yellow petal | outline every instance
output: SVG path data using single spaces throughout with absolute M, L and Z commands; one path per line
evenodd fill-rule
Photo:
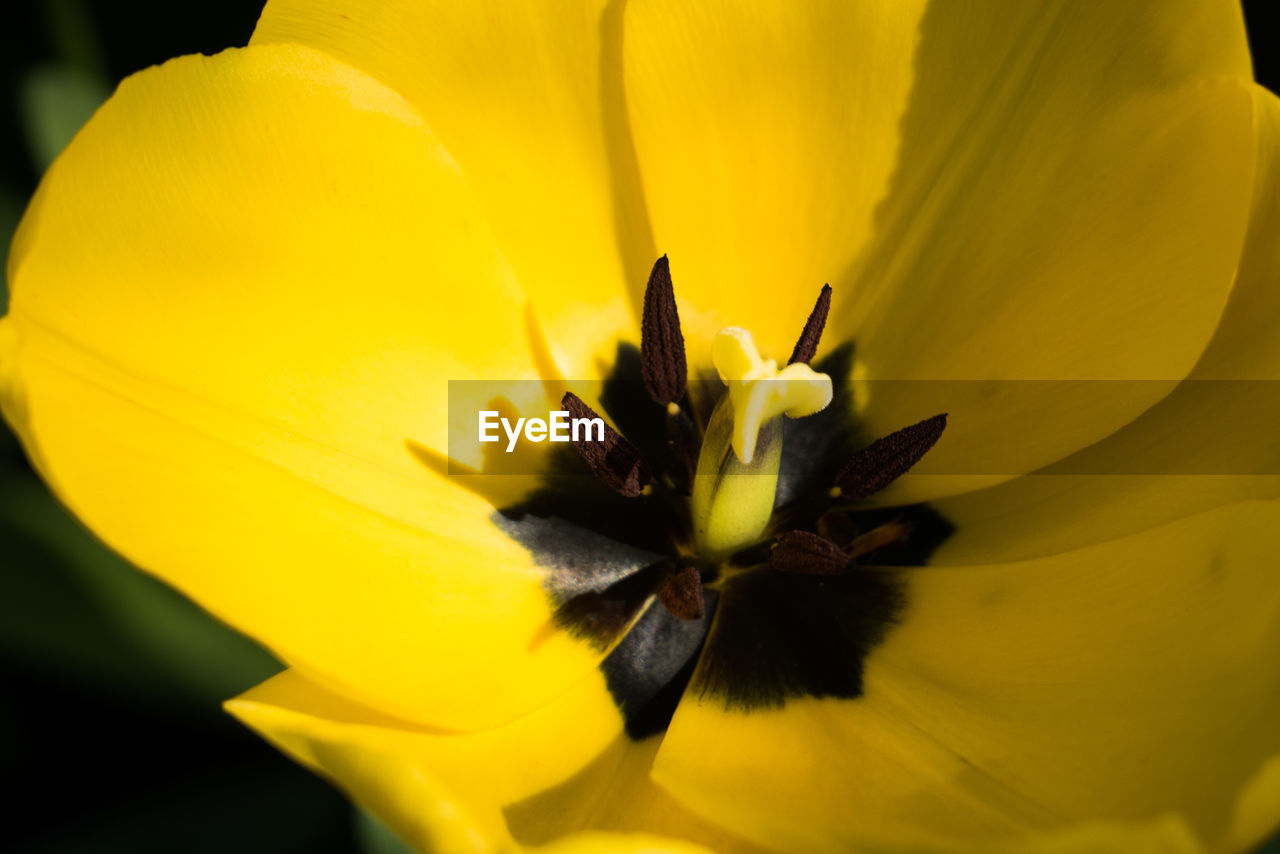
M 601 678 L 588 678 L 550 705 L 500 728 L 461 735 L 429 731 L 382 716 L 327 692 L 293 672 L 285 672 L 226 705 L 230 711 L 292 757 L 329 778 L 392 826 L 404 839 L 424 851 L 497 851 L 520 845 L 547 846 L 546 851 L 620 851 L 639 850 L 704 851 L 707 844 L 722 852 L 753 850 L 686 813 L 681 806 L 648 780 L 648 767 L 661 739 L 632 742 L 622 731 L 622 720 Z
M 627 4 L 625 53 L 627 101 L 658 247 L 669 254 L 691 353 L 727 325 L 750 327 L 766 357 L 782 358 L 791 351 L 822 284 L 843 275 L 874 229 L 873 210 L 889 184 L 898 143 L 898 126 L 911 84 L 923 0 L 888 0 L 871 3 L 796 3 L 779 0 L 690 3 L 663 1 Z M 852 294 L 837 286 L 836 306 Z
M 870 380 L 961 380 L 944 390 L 887 383 L 865 407 L 871 436 L 940 410 L 951 413 L 947 433 L 918 471 L 981 470 L 1012 474 L 1032 470 L 1107 435 L 1168 393 L 1173 386 L 1154 383 L 1133 393 L 1090 382 L 1060 386 L 972 380 L 1175 380 L 1186 376 L 1212 334 L 1228 296 L 1243 236 L 1252 188 L 1252 147 L 1247 46 L 1238 5 L 1187 0 L 1175 3 L 1045 4 L 978 16 L 960 7 L 933 4 L 923 24 L 915 89 L 903 121 L 903 144 L 873 247 L 860 259 L 854 282 L 860 359 Z M 880 496 L 883 502 L 910 500 L 961 488 L 964 484 L 911 478 Z
M 1275 238 L 1280 226 L 1280 98 L 1258 85 L 1250 89 L 1253 98 L 1258 170 L 1255 181 L 1250 225 L 1240 262 L 1236 281 L 1219 328 L 1196 367 L 1192 378 L 1210 380 L 1280 380 L 1280 338 L 1275 332 L 1280 321 L 1280 242 Z
M 1210 343 L 1188 378 L 1169 397 L 1103 441 L 1059 462 L 1042 474 L 940 502 L 935 507 L 958 528 L 931 563 L 975 563 L 1012 560 L 1057 553 L 1120 537 L 1236 500 L 1280 496 L 1280 409 L 1275 380 L 1280 378 L 1280 337 L 1274 333 L 1280 321 L 1280 243 L 1274 238 L 1280 228 L 1280 98 L 1255 86 L 1258 173 L 1249 230 L 1228 306 Z
M 627 22 L 627 92 L 657 242 L 681 270 L 682 314 L 696 328 L 700 309 L 757 333 L 763 352 L 783 352 L 796 337 L 818 284 L 829 280 L 836 291 L 826 346 L 852 336 L 867 380 L 1181 379 L 1202 351 L 1225 304 L 1244 230 L 1251 180 L 1249 98 L 1237 87 L 1250 73 L 1240 9 L 1229 3 L 1029 4 L 1013 12 L 934 4 L 794 4 L 761 1 L 731 10 L 671 3 L 631 4 Z M 1019 473 L 1044 465 L 1107 434 L 1168 393 L 1171 385 L 1113 399 L 1079 386 L 1074 395 L 1016 384 L 959 383 L 943 389 L 889 384 L 865 402 L 866 436 L 878 436 L 942 411 L 951 413 L 950 428 L 921 471 Z M 911 479 L 884 494 L 883 501 L 910 500 L 973 487 L 975 482 Z
M 1261 766 L 1240 792 L 1233 809 L 1230 829 L 1226 847 L 1231 850 L 1251 850 L 1261 845 L 1276 833 L 1280 823 L 1275 804 L 1280 801 L 1280 755 L 1276 755 Z
M 681 705 L 655 765 L 655 778 L 698 812 L 730 824 L 757 841 L 793 851 L 844 851 L 862 839 L 920 847 L 937 840 L 980 847 L 1026 833 L 1049 833 L 1085 822 L 1149 823 L 1174 813 L 1212 851 L 1223 846 L 1237 793 L 1280 748 L 1280 679 L 1273 664 L 1280 649 L 1280 577 L 1274 571 L 1280 503 L 1245 501 L 1113 542 L 1035 561 L 972 567 L 909 569 L 904 576 L 906 605 L 898 624 L 866 661 L 863 695 L 857 699 L 792 699 L 782 709 L 728 710 L 712 696 Z M 1275 800 L 1264 808 L 1267 820 L 1280 818 Z M 1249 826 L 1261 827 L 1265 816 L 1251 811 Z M 803 798 L 790 788 L 803 780 Z
M 634 834 L 616 834 L 597 832 L 589 832 L 575 835 L 537 849 L 542 854 L 707 854 L 707 848 L 677 840 L 640 833 Z
M 653 247 L 639 193 L 621 89 L 621 18 L 600 0 L 547 3 L 534 0 L 453 3 L 440 0 L 334 3 L 323 0 L 270 0 L 261 16 L 251 43 L 297 42 L 321 49 L 378 79 L 410 101 L 460 166 L 545 326 L 565 376 L 590 377 L 592 355 L 608 334 L 634 327 L 639 297 L 657 253 Z
M 51 169 L 24 220 L 9 261 L 12 311 L 0 326 L 4 411 L 57 495 L 108 544 L 321 680 L 401 716 L 461 729 L 496 723 L 558 695 L 601 656 L 553 630 L 544 574 L 526 550 L 496 530 L 491 505 L 423 465 L 412 447 L 446 448 L 448 379 L 536 379 L 519 290 L 455 166 L 403 99 L 367 76 L 309 48 L 262 47 L 173 61 L 127 80 Z

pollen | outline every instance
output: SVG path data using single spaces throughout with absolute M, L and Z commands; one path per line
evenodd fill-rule
M 733 410 L 732 448 L 741 463 L 750 464 L 755 454 L 758 435 L 763 426 L 782 414 L 795 418 L 814 414 L 826 408 L 832 400 L 833 391 L 831 377 L 816 371 L 803 361 L 795 361 L 779 371 L 775 360 L 762 360 L 749 331 L 738 327 L 728 327 L 718 333 L 712 344 L 712 361 L 722 381 L 726 382 Z

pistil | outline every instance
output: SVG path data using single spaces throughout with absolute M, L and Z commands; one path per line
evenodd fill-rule
M 712 347 L 712 362 L 728 388 L 712 413 L 699 455 L 692 496 L 694 530 L 699 554 L 714 560 L 755 543 L 763 536 L 772 515 L 782 448 L 781 416 L 801 417 L 820 412 L 832 399 L 832 379 L 797 361 L 779 371 L 774 360 L 762 360 L 748 331 L 733 326 L 718 333 Z

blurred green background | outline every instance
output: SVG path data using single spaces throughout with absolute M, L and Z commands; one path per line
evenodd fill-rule
M 253 644 L 211 620 L 190 603 L 112 556 L 65 514 L 31 472 L 14 438 L 0 425 L 0 765 L 4 786 L 0 849 L 27 854 L 69 854 L 73 852 L 298 852 L 386 854 L 404 850 L 383 827 L 351 808 L 332 788 L 286 760 L 221 712 L 220 703 L 280 669 L 278 664 Z M 0 105 L 0 234 L 5 244 L 42 172 L 122 76 L 173 56 L 246 43 L 262 0 L 222 0 L 201 4 L 138 0 L 24 0 L 9 8 L 3 34 L 3 101 Z M 1258 79 L 1280 91 L 1280 36 L 1262 22 L 1277 0 L 1246 2 Z M 1264 850 L 1280 854 L 1280 838 Z M 8 302 L 0 282 L 0 307 Z

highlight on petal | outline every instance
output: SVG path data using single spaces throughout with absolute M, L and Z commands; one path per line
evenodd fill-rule
M 520 846 L 545 846 L 547 851 L 595 851 L 750 852 L 755 850 L 692 816 L 648 779 L 648 766 L 660 740 L 632 741 L 623 735 L 621 719 L 600 677 L 588 678 L 548 706 L 499 728 L 456 735 L 420 728 L 358 706 L 289 671 L 228 702 L 227 709 L 296 760 L 334 781 L 358 802 L 377 814 L 407 841 L 423 851 L 507 851 Z
M 1274 665 L 1280 646 L 1280 578 L 1274 571 L 1280 503 L 1240 502 L 1112 542 L 1023 563 L 902 570 L 906 605 L 900 619 L 866 661 L 862 695 L 854 699 L 796 698 L 779 708 L 740 712 L 712 695 L 685 698 L 655 762 L 655 779 L 701 815 L 731 825 L 757 842 L 788 850 L 836 851 L 860 845 L 989 849 L 1031 835 L 1057 834 L 1085 821 L 1156 827 L 1172 814 L 1206 850 L 1221 850 L 1229 833 L 1236 793 L 1258 776 L 1262 758 L 1280 749 L 1280 677 Z M 1274 799 L 1245 820 L 1251 828 L 1275 825 L 1280 809 Z M 796 779 L 806 780 L 806 798 L 787 797 Z
M 634 330 L 648 270 L 657 257 L 634 169 L 621 76 L 622 17 L 602 0 L 445 2 L 441 0 L 358 0 L 337 6 L 328 0 L 269 0 L 250 44 L 297 43 L 317 48 L 371 75 L 407 99 L 458 163 L 492 227 L 497 240 L 546 327 L 564 375 L 585 379 L 605 335 Z
M 3 320 L 3 407 L 41 473 L 67 505 L 107 543 L 324 683 L 401 717 L 461 729 L 495 724 L 547 702 L 595 666 L 602 654 L 556 631 L 542 567 L 490 521 L 493 506 L 425 466 L 412 447 L 446 451 L 448 379 L 538 379 L 518 286 L 455 164 L 404 99 L 360 72 L 306 47 L 269 46 L 180 59 L 128 79 L 50 170 L 26 216 L 10 254 L 11 314 Z

